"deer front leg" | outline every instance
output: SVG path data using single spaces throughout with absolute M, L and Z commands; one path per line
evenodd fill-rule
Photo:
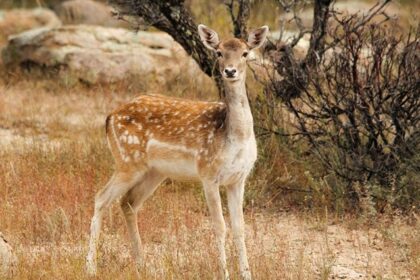
M 216 239 L 217 247 L 219 255 L 219 262 L 222 274 L 224 279 L 229 279 L 229 273 L 227 267 L 225 248 L 226 228 L 222 210 L 221 201 L 219 190 L 219 186 L 215 184 L 208 183 L 204 183 L 204 189 L 205 195 L 209 210 L 213 225 L 213 227 Z
M 239 255 L 239 262 L 241 275 L 243 279 L 247 280 L 251 280 L 251 275 L 248 262 L 247 253 L 245 242 L 245 237 L 243 209 L 243 200 L 244 192 L 245 180 L 240 180 L 240 181 L 232 185 L 227 188 L 227 197 L 231 223 L 235 245 Z

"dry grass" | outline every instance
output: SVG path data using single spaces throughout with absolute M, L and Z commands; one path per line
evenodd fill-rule
M 12 279 L 86 279 L 84 264 L 95 193 L 105 184 L 112 172 L 113 163 L 104 138 L 104 118 L 110 111 L 142 92 L 160 92 L 183 97 L 213 100 L 217 98 L 217 92 L 209 79 L 194 80 L 186 74 L 163 80 L 159 77 L 150 77 L 146 80 L 132 80 L 105 86 L 85 86 L 74 82 L 71 78 L 50 79 L 35 73 L 6 73 L 0 66 L 0 229 L 11 242 L 20 262 Z M 381 217 L 367 223 L 356 217 L 326 213 L 318 210 L 296 211 L 296 201 L 308 205 L 307 196 L 303 193 L 265 193 L 268 185 L 284 186 L 288 189 L 313 189 L 311 176 L 307 172 L 311 163 L 304 162 L 291 152 L 287 143 L 271 138 L 260 142 L 260 160 L 249 182 L 246 197 L 247 244 L 252 272 L 255 279 L 351 279 L 351 273 L 357 279 L 420 279 L 420 229 L 417 216 L 403 217 L 396 215 Z M 139 215 L 139 225 L 144 247 L 146 263 L 141 275 L 143 279 L 214 279 L 217 271 L 217 253 L 214 247 L 211 227 L 202 191 L 198 184 L 166 181 L 145 204 Z M 135 279 L 134 265 L 129 253 L 129 243 L 121 211 L 116 203 L 105 220 L 100 249 L 99 274 L 96 279 Z M 224 7 L 210 13 L 204 8 L 195 10 L 195 14 L 213 27 L 227 34 Z M 228 232 L 228 263 L 233 279 L 240 279 L 231 236 Z M 262 24 L 271 6 L 264 6 L 253 22 L 255 26 Z M 250 84 L 250 89 L 257 90 L 256 86 Z M 273 201 L 281 201 L 281 207 Z M 364 276 L 356 277 L 356 272 Z
M 80 85 L 67 86 L 56 81 L 31 79 L 21 73 L 0 82 L 0 129 L 1 143 L 0 182 L 0 230 L 11 240 L 19 259 L 19 265 L 13 279 L 85 279 L 84 261 L 95 192 L 105 183 L 112 172 L 112 161 L 104 139 L 103 121 L 107 113 L 136 94 L 136 88 L 153 91 L 158 85 L 134 86 L 124 91 L 125 84 L 91 88 Z M 250 182 L 246 212 L 249 255 L 254 279 L 327 279 L 357 272 L 365 279 L 415 279 L 419 274 L 420 241 L 417 221 L 409 223 L 402 218 L 380 221 L 368 226 L 354 218 L 333 218 L 314 213 L 280 213 L 269 204 L 269 210 L 253 206 L 252 197 L 264 183 L 260 180 L 267 165 L 261 164 Z M 167 181 L 145 205 L 139 216 L 139 223 L 147 262 L 142 273 L 143 279 L 213 279 L 217 269 L 217 254 L 212 242 L 212 233 L 202 192 L 197 184 Z M 135 279 L 134 266 L 129 254 L 129 242 L 120 210 L 115 204 L 106 219 L 102 240 L 98 279 Z M 214 99 L 215 89 L 199 87 L 193 82 L 175 78 L 172 89 L 182 96 Z M 304 171 L 304 165 L 300 164 L 294 169 L 294 159 L 286 155 L 279 158 L 278 169 L 286 166 L 294 178 Z M 230 269 L 235 280 L 239 276 L 232 239 L 229 234 L 228 251 Z M 196 96 L 181 90 L 196 87 Z M 300 185 L 305 184 L 306 178 L 295 178 Z M 269 152 L 268 147 L 260 147 Z

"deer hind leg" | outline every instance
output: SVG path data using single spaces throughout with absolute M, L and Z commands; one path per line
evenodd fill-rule
M 159 185 L 165 178 L 165 177 L 156 171 L 150 169 L 144 176 L 141 182 L 127 192 L 124 196 L 121 201 L 121 207 L 123 211 L 125 218 L 132 245 L 132 254 L 135 261 L 136 261 L 137 271 L 139 274 L 143 259 L 143 252 L 142 248 L 141 239 L 139 233 L 137 221 L 137 213 L 146 199 L 152 195 Z
M 222 210 L 220 194 L 218 185 L 210 183 L 204 183 L 204 189 L 205 195 L 209 210 L 212 221 L 216 239 L 219 256 L 219 262 L 222 273 L 224 279 L 229 279 L 229 275 L 226 262 L 225 244 L 226 232 L 226 227 L 224 218 Z
M 249 267 L 246 248 L 245 241 L 245 237 L 243 209 L 243 200 L 244 192 L 245 180 L 241 180 L 235 184 L 228 186 L 227 191 L 228 206 L 235 245 L 239 255 L 240 272 L 243 279 L 249 280 L 251 279 L 251 275 Z
M 126 193 L 136 184 L 140 181 L 144 172 L 116 172 L 111 178 L 104 188 L 98 192 L 95 198 L 95 205 L 94 214 L 91 223 L 91 232 L 89 246 L 89 250 L 86 262 L 88 274 L 95 275 L 96 273 L 97 244 L 99 237 L 102 224 L 103 213 L 115 200 Z

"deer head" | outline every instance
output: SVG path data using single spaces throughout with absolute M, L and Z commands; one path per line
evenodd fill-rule
M 254 49 L 259 48 L 265 42 L 268 31 L 268 27 L 264 26 L 250 32 L 247 41 L 241 39 L 233 38 L 220 41 L 217 33 L 213 30 L 204 25 L 200 24 L 198 27 L 198 31 L 201 39 L 205 46 L 216 53 L 217 55 L 219 70 L 224 80 L 227 81 L 232 82 L 244 79 L 246 70 L 246 60 L 247 62 L 249 52 Z

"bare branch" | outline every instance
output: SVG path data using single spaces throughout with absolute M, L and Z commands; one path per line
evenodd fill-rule
M 186 8 L 183 0 L 160 1 L 146 0 L 110 0 L 109 2 L 116 8 L 120 17 L 125 17 L 134 18 L 137 23 L 140 22 L 147 24 L 165 32 L 172 36 L 198 64 L 203 72 L 209 76 L 214 78 L 219 89 L 220 96 L 224 95 L 221 77 L 219 71 L 214 71 L 216 59 L 214 54 L 204 46 L 199 37 L 197 29 L 197 24 L 190 13 Z
M 247 28 L 247 22 L 250 16 L 250 1 L 248 0 L 226 0 L 224 5 L 226 5 L 232 21 L 234 29 L 234 35 L 236 38 L 240 38 L 245 39 L 248 37 Z M 235 14 L 235 6 L 237 6 L 237 11 L 235 16 Z M 234 4 L 237 3 L 236 5 Z

